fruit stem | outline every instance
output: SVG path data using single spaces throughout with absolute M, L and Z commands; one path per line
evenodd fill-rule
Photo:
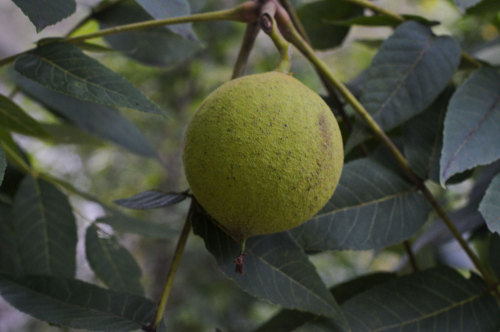
M 187 216 L 181 233 L 178 240 L 169 268 L 163 290 L 161 296 L 160 300 L 156 309 L 155 315 L 151 325 L 149 327 L 145 327 L 144 330 L 154 332 L 157 328 L 163 318 L 163 316 L 165 309 L 175 276 L 191 229 L 191 221 L 190 216 L 192 212 L 193 206 L 192 203 Z
M 285 38 L 302 52 L 305 57 L 312 63 L 339 92 L 368 126 L 381 142 L 388 147 L 391 153 L 411 181 L 415 183 L 418 188 L 447 226 L 489 286 L 495 283 L 487 271 L 481 264 L 479 259 L 472 250 L 443 209 L 434 197 L 422 179 L 414 173 L 406 159 L 392 141 L 356 98 L 343 83 L 336 78 L 330 71 L 324 62 L 315 54 L 313 50 L 303 39 L 291 23 L 288 17 L 283 17 L 278 7 L 276 18 L 281 31 Z
M 58 39 L 53 40 L 58 42 L 77 43 L 87 40 L 125 32 L 141 30 L 150 28 L 184 23 L 217 21 L 233 21 L 250 23 L 256 21 L 258 17 L 259 4 L 253 1 L 247 1 L 236 7 L 228 9 L 202 13 L 185 16 L 174 17 L 165 19 L 144 21 L 140 22 L 117 26 L 92 33 Z M 31 49 L 13 55 L 0 60 L 0 67 L 13 61 L 18 57 L 32 50 Z
M 246 238 L 242 240 L 241 246 L 241 250 L 239 256 L 237 256 L 233 262 L 234 262 L 235 266 L 235 272 L 241 275 L 245 274 L 244 273 L 244 262 L 246 254 L 245 251 L 246 242 Z
M 280 60 L 276 69 L 276 71 L 285 73 L 289 73 L 291 65 L 291 55 L 292 49 L 290 43 L 285 40 L 281 35 L 278 28 L 274 17 L 276 9 L 276 5 L 273 1 L 269 1 L 262 6 L 262 11 L 259 20 L 259 24 L 261 28 L 265 33 L 269 35 L 280 54 Z
M 234 79 L 244 75 L 244 74 L 249 57 L 250 53 L 252 49 L 256 38 L 260 30 L 260 25 L 256 22 L 247 23 L 246 29 L 236 62 L 233 69 L 232 79 Z
M 374 12 L 393 19 L 401 23 L 406 22 L 404 21 L 410 20 L 399 14 L 379 6 L 369 1 L 365 0 L 343 0 L 371 10 Z M 461 53 L 462 60 L 468 63 L 477 68 L 481 67 L 483 65 L 472 56 L 466 52 L 462 50 Z
M 418 272 L 419 270 L 417 263 L 416 258 L 410 244 L 408 240 L 404 241 L 403 242 L 403 246 L 409 259 L 410 265 L 412 268 L 413 272 Z

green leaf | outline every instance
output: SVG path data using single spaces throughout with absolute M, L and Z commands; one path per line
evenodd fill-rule
M 44 137 L 49 136 L 47 132 L 43 130 L 39 123 L 31 117 L 22 109 L 8 98 L 0 94 L 0 117 L 2 118 L 2 122 L 0 124 L 0 128 L 4 128 L 12 131 L 27 135 L 40 137 Z
M 465 279 L 455 271 L 447 267 L 439 267 L 398 278 L 371 289 L 352 298 L 341 306 L 351 326 L 351 330 L 356 332 L 373 331 L 471 331 L 496 332 L 500 326 L 500 309 L 494 298 L 488 291 L 487 285 L 477 275 L 472 275 L 470 279 Z
M 287 308 L 309 312 L 331 318 L 340 326 L 345 326 L 345 321 L 337 304 L 318 275 L 315 269 L 301 249 L 286 232 L 249 238 L 246 242 L 245 252 L 244 275 L 235 272 L 234 259 L 240 254 L 241 246 L 212 223 L 211 219 L 199 207 L 189 215 L 193 225 L 194 233 L 202 237 L 208 250 L 214 255 L 221 270 L 241 288 L 250 294 Z
M 190 58 L 200 50 L 200 43 L 183 37 L 163 27 L 149 29 L 123 33 L 104 37 L 113 49 L 117 50 L 129 57 L 146 65 L 163 67 L 172 65 Z M 99 12 L 94 16 L 102 28 L 109 28 L 120 25 L 139 22 L 153 19 L 150 15 L 134 1 L 126 0 L 116 4 L 109 8 Z M 174 30 L 185 32 L 179 25 L 172 25 Z M 171 1 L 161 1 L 163 5 L 170 6 Z
M 360 25 L 363 26 L 390 26 L 397 27 L 402 22 L 394 18 L 388 16 L 378 15 L 373 15 L 371 16 L 360 16 L 354 17 L 344 20 L 337 20 L 329 21 L 328 23 L 333 25 L 344 26 Z M 411 20 L 425 25 L 432 26 L 439 24 L 439 22 L 435 21 L 430 21 L 423 17 L 415 15 L 401 15 L 407 20 Z
M 0 274 L 0 292 L 6 301 L 19 310 L 41 320 L 54 324 L 80 329 L 106 331 L 123 331 L 138 330 L 152 320 L 155 309 L 154 303 L 143 297 L 106 290 L 96 286 L 79 280 L 49 276 L 27 276 L 19 279 L 15 279 L 8 275 Z
M 128 250 L 121 246 L 115 237 L 102 232 L 95 224 L 91 224 L 86 230 L 85 245 L 87 259 L 92 269 L 99 278 L 111 289 L 124 292 L 142 295 L 144 292 L 140 280 L 142 272 L 135 260 Z
M 83 130 L 111 141 L 137 154 L 148 157 L 156 157 L 157 155 L 153 148 L 147 139 L 137 128 L 137 127 L 124 117 L 115 109 L 110 107 L 79 100 L 63 94 L 55 92 L 19 75 L 15 75 L 14 80 L 25 92 L 45 105 L 53 112 L 66 119 Z
M 182 193 L 169 193 L 157 190 L 147 190 L 149 191 L 142 192 L 131 197 L 126 199 L 120 199 L 113 201 L 117 204 L 121 206 L 133 209 L 152 209 L 170 206 L 181 202 L 187 198 L 187 191 Z
M 297 14 L 302 22 L 314 48 L 321 49 L 325 49 L 334 47 L 340 45 L 349 31 L 349 27 L 328 25 L 328 21 L 344 19 L 350 17 L 362 14 L 362 9 L 355 5 L 345 2 L 323 0 L 309 3 L 301 7 L 297 10 Z
M 114 230 L 124 233 L 132 233 L 148 237 L 162 239 L 170 239 L 178 235 L 178 231 L 173 229 L 167 225 L 139 219 L 116 213 L 111 214 L 113 215 L 102 217 L 96 220 L 97 223 L 103 223 L 112 226 Z
M 59 93 L 67 95 L 76 99 L 113 107 L 119 107 L 164 115 L 164 112 L 148 99 L 130 83 L 117 74 L 93 59 L 87 56 L 75 46 L 64 43 L 51 43 L 41 46 L 19 57 L 15 63 L 14 67 L 17 72 L 47 88 Z
M 21 262 L 15 236 L 13 224 L 11 216 L 11 206 L 7 204 L 0 202 L 0 272 L 8 273 L 12 275 L 17 275 L 22 273 L 21 266 Z
M 303 225 L 290 231 L 301 246 L 307 251 L 317 251 L 343 249 L 351 249 L 360 250 L 381 248 L 404 241 L 417 232 L 426 221 L 430 207 L 414 186 L 406 181 L 398 175 L 376 162 L 366 158 L 353 161 L 345 164 L 342 173 L 338 186 L 333 196 L 324 208 L 312 219 Z
M 495 176 L 492 181 L 485 194 L 479 206 L 479 210 L 485 220 L 488 227 L 492 232 L 496 232 L 500 234 L 500 174 Z
M 393 35 L 384 42 L 367 71 L 360 101 L 378 124 L 386 131 L 394 128 L 427 108 L 446 86 L 457 69 L 460 59 L 461 50 L 457 42 L 448 36 L 435 36 L 429 27 L 410 21 L 399 25 Z M 362 125 L 358 125 L 353 132 L 346 145 L 347 152 L 370 136 Z
M 55 187 L 46 181 L 26 176 L 21 183 L 14 199 L 12 217 L 23 269 L 26 274 L 43 274 L 73 277 L 75 272 L 76 249 L 77 239 L 76 223 L 67 197 Z
M 453 1 L 458 8 L 463 12 L 469 8 L 474 6 L 483 0 L 453 0 Z
M 444 119 L 448 102 L 452 92 L 451 89 L 441 94 L 425 111 L 403 124 L 403 135 L 404 153 L 413 171 L 423 179 L 430 179 L 439 184 L 439 162 L 442 148 L 443 126 Z
M 480 165 L 488 164 L 500 158 L 500 146 L 498 142 L 498 138 L 500 119 L 500 76 L 493 68 L 481 68 L 476 71 L 459 87 L 451 98 L 445 120 L 443 146 L 440 164 L 440 181 L 442 185 L 453 175 Z
M 7 163 L 4 150 L 2 148 L 0 144 L 0 187 L 3 182 L 3 180 L 5 172 L 7 165 Z
M 39 32 L 49 25 L 52 25 L 58 22 L 74 13 L 76 9 L 76 5 L 75 0 L 12 0 L 23 12 L 30 20 L 36 28 L 37 32 Z
M 500 261 L 498 258 L 500 254 L 500 235 L 498 234 L 492 234 L 490 238 L 489 247 L 489 259 L 490 265 L 496 276 L 500 279 Z
M 186 16 L 191 13 L 190 4 L 185 0 L 172 0 L 168 1 L 156 0 L 137 0 L 138 4 L 145 9 L 150 16 L 156 19 L 162 19 L 180 16 Z M 198 39 L 192 28 L 191 23 L 185 23 L 183 24 L 170 25 L 166 27 L 173 32 L 189 40 L 197 41 Z
M 326 326 L 331 332 L 334 327 L 332 323 L 325 319 L 314 315 L 310 313 L 306 313 L 293 310 L 281 310 L 281 311 L 255 330 L 252 332 L 281 332 L 296 331 L 297 328 L 311 328 L 311 326 L 307 324 L 314 321 L 316 322 L 320 321 L 322 326 Z M 341 283 L 331 288 L 331 292 L 340 305 L 352 297 L 373 287 L 392 279 L 396 276 L 391 273 L 380 272 L 366 275 Z

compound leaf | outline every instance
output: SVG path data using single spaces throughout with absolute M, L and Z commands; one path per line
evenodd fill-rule
M 121 246 L 115 237 L 102 232 L 94 223 L 87 228 L 85 240 L 85 247 L 87 259 L 92 269 L 99 278 L 102 281 L 111 289 L 136 294 L 143 294 L 143 289 L 140 280 L 142 272 L 135 260 L 128 250 Z
M 152 209 L 170 206 L 181 202 L 187 198 L 187 192 L 181 193 L 169 193 L 158 190 L 148 190 L 135 195 L 129 198 L 116 200 L 114 202 L 119 205 L 125 207 L 133 209 Z
M 26 176 L 22 181 L 15 196 L 11 213 L 23 270 L 27 274 L 42 274 L 72 277 L 75 273 L 77 236 L 76 223 L 70 204 L 66 196 L 50 183 L 40 179 L 36 179 L 31 176 Z
M 439 267 L 394 279 L 373 288 L 350 299 L 341 306 L 349 322 L 352 331 L 360 332 L 369 331 L 467 331 L 477 331 L 492 332 L 497 331 L 500 326 L 500 309 L 493 296 L 488 292 L 488 288 L 484 281 L 474 274 L 468 280 L 449 267 Z
M 65 43 L 53 42 L 42 46 L 19 57 L 15 63 L 14 67 L 17 72 L 47 88 L 62 94 L 70 96 L 76 99 L 113 107 L 118 107 L 160 114 L 165 113 L 148 99 L 130 83 L 117 74 L 93 59 L 87 56 L 75 46 Z
M 167 225 L 135 218 L 114 212 L 114 213 L 108 216 L 102 217 L 96 220 L 97 223 L 102 223 L 110 225 L 115 231 L 126 233 L 131 233 L 153 238 L 166 239 L 170 239 L 176 236 L 178 232 Z
M 307 251 L 317 251 L 341 249 L 352 249 L 359 250 L 380 248 L 401 242 L 414 234 L 426 221 L 430 207 L 422 196 L 417 192 L 416 188 L 391 170 L 372 160 L 366 158 L 349 162 L 344 166 L 340 180 L 334 195 L 323 209 L 313 218 L 303 225 L 290 231 L 301 246 Z
M 2 184 L 7 164 L 5 153 L 0 144 L 0 185 Z
M 155 304 L 147 299 L 136 295 L 124 294 L 104 289 L 79 280 L 49 276 L 28 276 L 16 279 L 4 274 L 0 274 L 0 292 L 5 300 L 19 310 L 41 320 L 54 324 L 80 329 L 100 331 L 124 331 L 137 330 L 151 322 L 155 309 Z
M 52 25 L 71 15 L 76 9 L 76 4 L 75 0 L 12 0 L 17 5 L 36 27 L 37 32 L 39 32 L 49 25 Z
M 440 181 L 442 185 L 453 175 L 480 165 L 488 164 L 500 158 L 500 146 L 498 142 L 498 134 L 500 130 L 500 76 L 493 68 L 481 68 L 473 73 L 456 91 L 450 100 L 444 124 L 444 132 L 443 145 L 440 163 Z
M 4 128 L 13 131 L 23 134 L 28 135 L 40 137 L 45 137 L 49 134 L 42 128 L 38 122 L 31 117 L 22 109 L 8 98 L 0 94 L 0 116 L 2 120 L 0 124 L 0 128 Z

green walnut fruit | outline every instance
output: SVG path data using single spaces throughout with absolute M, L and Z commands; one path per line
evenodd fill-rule
M 242 77 L 228 82 L 215 90 L 202 102 L 187 129 L 183 159 L 186 176 L 194 196 L 204 209 L 224 228 L 237 238 L 243 240 L 251 236 L 285 231 L 303 223 L 315 215 L 331 197 L 338 182 L 343 164 L 343 145 L 338 125 L 330 109 L 320 96 L 291 76 L 276 72 L 269 72 Z

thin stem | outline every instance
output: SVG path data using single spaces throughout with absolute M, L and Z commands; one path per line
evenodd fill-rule
M 248 23 L 245 32 L 243 40 L 241 45 L 237 59 L 233 69 L 232 79 L 242 76 L 244 74 L 249 57 L 251 51 L 254 45 L 255 40 L 260 30 L 260 27 L 257 22 L 251 22 L 253 23 Z
M 274 18 L 275 9 L 266 10 L 266 5 L 263 6 L 263 12 L 260 17 L 259 22 L 260 26 L 265 33 L 269 35 L 278 50 L 280 54 L 280 61 L 277 67 L 277 71 L 285 73 L 289 73 L 291 65 L 291 47 L 290 43 L 285 40 L 281 35 L 277 26 L 276 22 Z M 271 2 L 266 3 L 273 5 L 275 4 Z
M 408 20 L 408 19 L 401 15 L 395 12 L 388 10 L 373 3 L 367 0 L 343 0 L 369 9 L 377 13 L 391 18 L 402 23 Z M 468 63 L 477 68 L 481 67 L 482 65 L 481 63 L 465 51 L 461 51 L 461 56 L 464 61 Z
M 56 39 L 59 42 L 78 43 L 87 40 L 125 32 L 134 31 L 150 28 L 169 25 L 194 22 L 222 21 L 223 20 L 243 22 L 256 22 L 258 15 L 258 4 L 252 1 L 248 1 L 234 8 L 185 16 L 176 17 L 158 20 L 151 20 L 135 23 L 118 26 L 79 36 Z M 32 50 L 31 49 L 13 55 L 0 60 L 0 67 L 8 64 L 12 62 L 18 57 Z
M 289 0 L 280 0 L 280 3 L 283 8 L 287 11 L 294 26 L 305 41 L 311 46 L 311 42 L 308 35 L 297 14 Z
M 414 254 L 410 244 L 407 240 L 403 242 L 403 245 L 406 253 L 409 259 L 410 264 L 412 268 L 413 272 L 418 272 L 419 270 L 416 260 L 416 258 Z
M 192 204 L 187 216 L 181 233 L 178 240 L 167 275 L 161 297 L 156 310 L 152 325 L 143 328 L 146 331 L 150 331 L 154 332 L 157 328 L 163 318 L 163 316 L 168 299 L 179 264 L 191 229 L 190 213 L 191 213 L 193 206 Z
M 415 183 L 424 196 L 431 204 L 435 210 L 445 223 L 485 280 L 489 285 L 493 285 L 493 280 L 489 274 L 482 266 L 479 259 L 471 249 L 460 233 L 424 183 L 412 170 L 408 162 L 391 140 L 380 127 L 366 110 L 341 81 L 337 80 L 329 70 L 325 63 L 316 55 L 312 49 L 301 37 L 290 22 L 286 20 L 286 17 L 279 17 L 281 25 L 280 27 L 284 36 L 304 54 L 310 61 L 336 88 L 345 99 L 353 108 L 375 135 L 379 139 L 386 145 L 400 166 L 405 172 L 411 181 Z

